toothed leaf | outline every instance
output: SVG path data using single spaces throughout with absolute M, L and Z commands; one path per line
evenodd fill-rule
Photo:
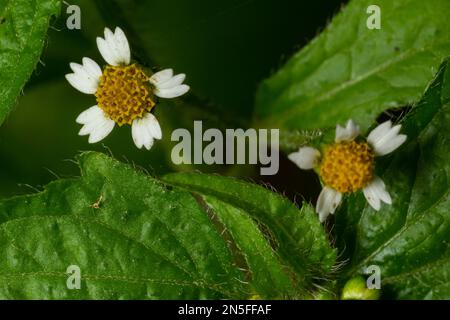
M 381 161 L 381 175 L 393 200 L 393 206 L 383 205 L 379 213 L 369 207 L 362 195 L 351 197 L 337 214 L 337 227 L 338 243 L 344 254 L 343 259 L 349 259 L 346 275 L 349 277 L 364 273 L 365 269 L 371 265 L 378 265 L 381 270 L 382 291 L 388 297 L 403 299 L 450 299 L 450 254 L 449 245 L 450 223 L 450 185 L 448 177 L 450 176 L 450 70 L 448 62 L 445 62 L 419 104 L 415 106 L 404 122 L 403 130 L 408 136 L 408 143 L 390 157 Z
M 44 46 L 49 22 L 51 17 L 59 13 L 61 0 L 0 0 L 0 125 L 4 120 L 13 107 L 25 84 L 30 77 L 39 59 Z

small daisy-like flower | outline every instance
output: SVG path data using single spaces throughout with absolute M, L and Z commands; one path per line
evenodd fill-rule
M 400 134 L 401 125 L 393 126 L 391 121 L 384 122 L 371 131 L 366 140 L 356 140 L 360 134 L 360 128 L 350 119 L 345 128 L 337 125 L 336 130 L 335 143 L 326 147 L 323 154 L 318 150 L 310 147 L 303 147 L 297 152 L 288 155 L 289 159 L 305 170 L 314 169 L 319 173 L 324 186 L 317 201 L 316 208 L 320 221 L 324 222 L 329 214 L 333 214 L 340 203 L 344 194 L 352 193 L 362 189 L 366 199 L 372 208 L 378 211 L 381 207 L 381 203 L 392 204 L 391 196 L 386 189 L 384 182 L 374 174 L 375 162 L 375 157 L 383 156 L 392 152 L 402 145 L 407 139 L 406 135 Z
M 96 143 L 107 137 L 116 125 L 121 126 L 127 124 L 132 126 L 132 135 L 135 145 L 140 149 L 144 147 L 149 151 L 155 139 L 162 139 L 162 132 L 158 121 L 152 112 L 157 102 L 157 98 L 173 98 L 178 97 L 188 92 L 190 88 L 182 82 L 186 79 L 184 74 L 173 75 L 173 69 L 166 69 L 149 76 L 145 70 L 136 63 L 132 63 L 129 43 L 123 31 L 118 26 L 114 32 L 105 27 L 104 38 L 98 37 L 97 42 L 98 49 L 108 65 L 102 70 L 96 62 L 86 57 L 82 59 L 82 64 L 70 63 L 73 73 L 66 75 L 67 81 L 75 88 L 83 93 L 95 95 L 98 104 L 82 112 L 75 121 L 83 126 L 78 135 L 89 135 L 89 143 Z

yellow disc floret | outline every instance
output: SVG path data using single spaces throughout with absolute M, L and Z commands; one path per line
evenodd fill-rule
M 326 185 L 342 193 L 354 192 L 365 187 L 373 179 L 374 163 L 374 153 L 368 144 L 364 142 L 350 141 L 352 142 L 345 142 L 337 143 L 328 147 L 325 151 L 323 159 L 320 168 L 320 174 L 323 181 Z
M 100 80 L 99 86 L 96 95 L 98 106 L 113 120 L 120 126 L 127 124 L 132 124 L 134 119 L 143 117 L 144 113 L 149 112 L 155 106 L 154 97 L 149 81 L 149 78 L 143 70 L 135 64 L 125 66 L 107 66 L 104 70 Z

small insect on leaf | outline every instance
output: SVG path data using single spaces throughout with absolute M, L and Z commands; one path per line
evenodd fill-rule
M 91 208 L 96 209 L 100 209 L 101 202 L 103 201 L 103 194 L 100 194 L 100 195 L 97 201 L 91 205 Z

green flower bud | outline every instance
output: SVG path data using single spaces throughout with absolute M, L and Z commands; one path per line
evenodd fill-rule
M 368 289 L 366 285 L 366 281 L 363 277 L 359 276 L 351 279 L 346 283 L 343 289 L 341 299 L 344 300 L 378 300 L 380 296 L 380 290 L 374 289 Z

